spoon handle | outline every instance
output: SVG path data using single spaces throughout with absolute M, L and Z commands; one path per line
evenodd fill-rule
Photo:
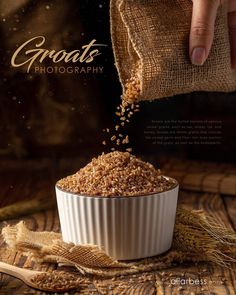
M 33 271 L 17 267 L 3 262 L 0 262 L 0 272 L 3 273 L 13 276 L 20 279 L 24 278 L 32 272 Z

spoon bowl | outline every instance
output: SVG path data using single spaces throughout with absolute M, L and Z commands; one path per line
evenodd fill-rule
M 7 274 L 21 280 L 22 281 L 27 285 L 35 289 L 36 289 L 47 292 L 64 292 L 77 288 L 77 286 L 73 286 L 69 284 L 62 284 L 59 286 L 55 284 L 55 286 L 53 286 L 53 282 L 48 284 L 40 284 L 40 280 L 38 284 L 34 281 L 37 276 L 43 277 L 51 274 L 48 272 L 41 271 L 37 271 L 25 269 L 18 267 L 2 262 L 0 262 L 0 272 L 6 274 Z M 60 272 L 57 273 L 60 274 Z

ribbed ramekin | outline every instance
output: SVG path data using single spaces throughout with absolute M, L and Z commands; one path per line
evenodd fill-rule
M 70 193 L 63 191 L 56 186 L 56 194 L 62 235 L 64 242 L 72 242 L 75 244 L 90 244 L 97 245 L 104 249 L 107 254 L 118 260 L 130 260 L 154 256 L 162 253 L 166 251 L 170 248 L 172 243 L 179 187 L 176 181 L 176 185 L 168 191 L 141 196 L 127 197 L 108 197 L 86 196 Z

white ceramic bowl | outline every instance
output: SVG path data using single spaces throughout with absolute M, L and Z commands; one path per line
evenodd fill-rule
M 97 245 L 104 249 L 110 256 L 118 260 L 130 260 L 153 256 L 166 252 L 170 248 L 172 243 L 179 187 L 176 181 L 176 185 L 171 189 L 167 191 L 143 196 L 125 197 L 109 197 L 87 196 L 69 193 L 61 190 L 56 185 L 56 191 L 60 222 L 64 242 L 72 242 L 75 244 L 90 244 Z

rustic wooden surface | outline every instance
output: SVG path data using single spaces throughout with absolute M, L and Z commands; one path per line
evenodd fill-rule
M 197 265 L 191 264 L 184 264 L 150 275 L 150 281 L 140 284 L 137 277 L 131 277 L 133 284 L 126 290 L 124 294 L 167 294 L 202 295 L 207 294 L 232 295 L 236 295 L 236 264 L 229 268 L 225 268 L 203 263 Z M 79 159 L 72 162 L 64 161 L 49 161 L 27 162 L 23 164 L 15 161 L 2 163 L 0 171 L 0 207 L 10 204 L 18 200 L 29 199 L 35 196 L 43 194 L 47 198 L 55 198 L 53 187 L 57 179 L 74 171 L 74 167 L 78 167 L 84 164 L 88 160 L 84 159 Z M 236 229 L 236 196 L 224 196 L 217 194 L 192 192 L 188 191 L 181 191 L 179 202 L 188 209 L 203 209 L 214 216 L 221 222 L 227 226 Z M 45 230 L 59 232 L 60 228 L 56 206 L 55 209 L 41 212 L 22 217 L 22 218 L 0 223 L 0 230 L 6 223 L 11 224 L 15 224 L 20 220 L 24 220 L 31 229 L 41 231 Z M 34 265 L 28 258 L 7 250 L 1 237 L 0 239 L 0 260 L 18 266 L 40 270 L 55 269 L 57 265 Z M 9 276 L 0 274 L 0 294 L 8 295 L 19 294 L 46 294 L 46 293 L 33 290 L 25 285 L 20 281 Z M 77 292 L 65 293 L 66 294 L 121 294 L 117 291 L 111 292 L 107 286 L 117 283 L 112 280 L 109 281 L 91 277 L 89 287 L 82 287 Z M 178 284 L 173 284 L 177 278 L 182 279 L 198 279 L 206 280 L 207 284 L 200 286 L 183 285 L 182 290 Z

